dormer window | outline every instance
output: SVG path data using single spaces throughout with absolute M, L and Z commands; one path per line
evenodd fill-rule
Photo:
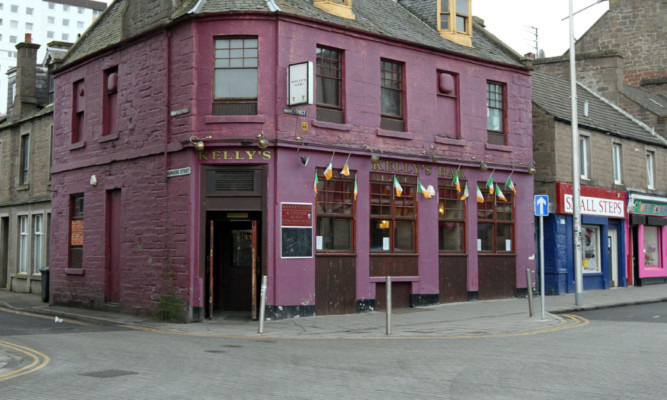
M 354 20 L 356 18 L 352 11 L 352 0 L 313 0 L 313 5 L 318 8 L 330 14 L 340 17 Z
M 471 0 L 438 0 L 439 5 L 438 20 L 438 26 L 441 36 L 461 45 L 472 47 L 472 23 Z

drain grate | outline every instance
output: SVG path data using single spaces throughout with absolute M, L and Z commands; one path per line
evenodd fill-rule
M 79 375 L 101 378 L 112 378 L 126 375 L 139 374 L 136 372 L 128 371 L 112 369 L 113 370 L 106 370 L 81 374 Z
M 210 353 L 226 353 L 226 351 L 222 350 L 205 350 L 205 352 Z

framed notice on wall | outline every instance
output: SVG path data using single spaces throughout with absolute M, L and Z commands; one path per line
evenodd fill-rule
M 281 203 L 281 258 L 313 258 L 313 223 L 312 204 L 308 203 Z

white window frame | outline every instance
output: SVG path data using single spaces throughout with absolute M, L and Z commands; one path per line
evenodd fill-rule
M 28 266 L 28 242 L 29 232 L 28 215 L 18 215 L 18 228 L 19 232 L 18 245 L 18 267 L 17 274 L 27 274 Z
M 40 270 L 43 265 L 44 234 L 44 220 L 43 215 L 39 214 L 35 214 L 33 217 L 33 235 L 32 242 L 33 264 L 33 274 L 37 275 L 41 274 Z
M 655 152 L 652 150 L 647 150 L 646 153 L 647 177 L 647 189 L 655 189 Z
M 619 185 L 622 184 L 622 148 L 620 143 L 612 143 L 612 159 L 613 163 L 614 183 Z
M 581 135 L 579 139 L 579 145 L 580 167 L 580 175 L 581 179 L 590 180 L 590 137 Z

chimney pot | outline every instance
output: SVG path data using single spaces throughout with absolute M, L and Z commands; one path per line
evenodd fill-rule
M 27 43 L 31 43 L 32 41 L 32 34 L 30 33 L 25 33 L 25 40 L 23 40 Z

